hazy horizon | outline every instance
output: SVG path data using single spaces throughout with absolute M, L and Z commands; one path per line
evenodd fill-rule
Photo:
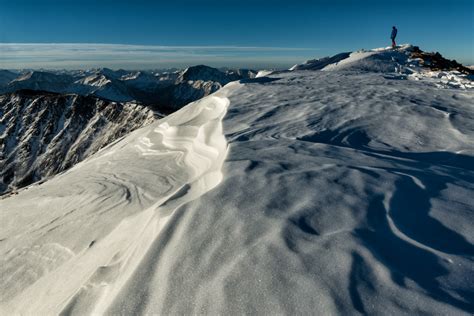
M 251 68 L 284 68 L 313 57 L 320 49 L 314 48 L 276 47 L 250 47 L 228 46 L 169 46 L 147 45 L 109 44 L 83 43 L 0 43 L 0 68 L 5 69 L 78 69 L 101 68 L 141 70 L 150 69 L 183 68 L 194 65 L 203 64 L 214 67 Z
M 333 52 L 329 53 L 330 49 L 314 48 L 274 47 L 205 46 L 172 46 L 82 43 L 0 43 L 0 69 L 17 70 L 84 70 L 94 68 L 103 68 L 131 70 L 162 70 L 176 68 L 180 69 L 201 64 L 217 68 L 281 69 L 287 68 L 310 59 L 320 58 L 336 54 L 341 52 Z M 439 52 L 444 56 L 467 65 L 473 64 L 445 54 Z M 371 47 L 363 49 L 371 49 L 376 47 Z
M 444 56 L 467 65 L 474 64 L 474 23 L 474 2 L 469 0 L 446 1 L 438 0 L 403 0 L 392 2 L 371 0 L 355 1 L 346 0 L 284 1 L 278 0 L 270 1 L 230 0 L 225 2 L 214 0 L 157 1 L 91 0 L 18 0 L 14 1 L 0 0 L 0 68 L 17 69 L 31 68 L 56 69 L 84 69 L 94 67 L 141 69 L 183 67 L 198 64 L 220 67 L 269 68 L 285 68 L 306 60 L 328 56 L 343 52 L 389 46 L 392 25 L 398 26 L 397 44 L 408 43 L 418 46 L 425 51 L 438 51 Z

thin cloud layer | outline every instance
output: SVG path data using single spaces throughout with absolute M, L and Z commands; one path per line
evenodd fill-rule
M 236 66 L 240 67 L 267 66 L 282 66 L 297 62 L 307 57 L 312 57 L 317 49 L 277 47 L 250 47 L 228 46 L 158 46 L 111 44 L 83 44 L 27 43 L 0 43 L 0 68 L 9 69 L 40 68 L 58 68 L 70 69 L 95 67 L 128 68 L 139 69 L 148 68 L 181 67 L 194 64 L 203 63 L 213 66 Z

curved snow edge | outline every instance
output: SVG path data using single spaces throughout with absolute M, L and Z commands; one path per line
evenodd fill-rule
M 92 314 L 103 314 L 111 305 L 123 286 L 128 282 L 136 269 L 145 258 L 153 242 L 158 239 L 177 208 L 201 196 L 219 184 L 223 177 L 221 169 L 227 153 L 227 143 L 223 133 L 222 120 L 229 104 L 226 94 L 240 83 L 231 83 L 218 92 L 186 106 L 169 116 L 148 127 L 148 133 L 138 138 L 135 147 L 143 156 L 156 155 L 175 155 L 177 164 L 189 172 L 189 181 L 157 201 L 154 205 L 139 213 L 124 219 L 115 229 L 92 247 L 84 250 L 71 258 L 55 270 L 45 275 L 8 303 L 3 312 L 10 314 Z

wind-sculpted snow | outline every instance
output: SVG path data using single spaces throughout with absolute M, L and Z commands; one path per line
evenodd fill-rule
M 59 176 L 0 201 L 0 243 L 2 288 L 7 288 L 2 300 L 4 314 L 44 314 L 167 315 L 210 314 L 312 315 L 353 314 L 402 315 L 411 314 L 458 315 L 474 313 L 474 245 L 474 90 L 449 87 L 440 88 L 425 80 L 400 80 L 398 72 L 350 71 L 302 71 L 296 70 L 232 83 L 210 96 L 148 127 L 136 131 Z
M 422 313 L 444 315 L 473 313 L 473 307 L 474 212 L 473 93 L 438 89 L 426 83 L 386 79 L 383 74 L 352 74 L 333 72 L 292 72 L 249 82 L 228 95 L 230 106 L 224 121 L 224 130 L 230 143 L 229 154 L 224 165 L 224 180 L 216 189 L 177 210 L 168 223 L 166 234 L 152 244 L 149 251 L 108 312 L 115 314 L 352 314 L 361 313 L 391 315 Z
M 222 120 L 229 101 L 223 96 L 210 96 L 187 107 L 147 127 L 138 130 L 60 175 L 40 185 L 32 185 L 17 195 L 0 200 L 0 250 L 2 257 L 0 268 L 2 314 L 32 314 L 41 315 L 76 312 L 80 313 L 103 313 L 115 299 L 155 240 L 163 238 L 163 229 L 179 206 L 198 197 L 218 184 L 222 180 L 221 167 L 227 152 L 227 145 L 222 129 Z

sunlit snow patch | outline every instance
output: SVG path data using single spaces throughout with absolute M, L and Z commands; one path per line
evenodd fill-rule
M 65 173 L 39 186 L 33 186 L 17 195 L 0 201 L 0 219 L 2 223 L 0 251 L 3 257 L 0 272 L 3 288 L 0 309 L 1 314 L 57 314 L 63 312 L 102 313 L 134 271 L 152 243 L 157 239 L 176 208 L 200 196 L 215 187 L 222 179 L 221 168 L 227 152 L 227 143 L 222 130 L 222 120 L 229 104 L 226 93 L 240 85 L 230 83 L 227 89 L 189 105 L 162 120 L 138 130 L 79 164 Z

